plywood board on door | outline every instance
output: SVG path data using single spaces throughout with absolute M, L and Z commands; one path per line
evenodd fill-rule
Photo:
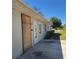
M 25 52 L 30 46 L 31 48 L 32 43 L 31 36 L 31 17 L 24 14 L 22 14 L 21 18 L 22 16 L 22 26 L 23 38 L 23 46 Z

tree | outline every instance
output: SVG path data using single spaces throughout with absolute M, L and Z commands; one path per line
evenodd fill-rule
M 51 17 L 50 20 L 52 23 L 52 27 L 56 29 L 60 27 L 61 27 L 62 24 L 61 19 L 60 19 L 56 17 Z

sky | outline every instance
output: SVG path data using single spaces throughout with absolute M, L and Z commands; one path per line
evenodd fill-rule
M 66 0 L 23 0 L 24 3 L 27 4 L 32 8 L 37 8 L 39 12 L 41 12 L 47 20 L 48 19 L 51 17 L 59 17 L 57 18 L 61 19 L 62 23 L 65 24 L 66 22 Z

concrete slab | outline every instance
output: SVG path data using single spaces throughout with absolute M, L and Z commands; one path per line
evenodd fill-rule
M 46 40 L 48 41 L 44 40 L 40 42 L 32 48 L 29 49 L 24 55 L 19 58 L 20 59 L 66 59 L 66 45 L 65 41 L 61 40 L 62 41 L 58 40 L 54 40 L 50 41 L 52 40 Z

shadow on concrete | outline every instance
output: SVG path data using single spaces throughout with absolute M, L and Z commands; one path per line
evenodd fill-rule
M 20 59 L 63 59 L 62 47 L 61 46 L 60 35 L 62 34 L 58 33 L 53 33 L 53 34 L 50 32 L 52 35 L 49 34 L 51 37 L 48 38 L 48 37 L 41 41 L 37 44 L 28 50 L 24 55 L 19 58 Z M 48 34 L 47 33 L 47 35 L 48 35 Z

